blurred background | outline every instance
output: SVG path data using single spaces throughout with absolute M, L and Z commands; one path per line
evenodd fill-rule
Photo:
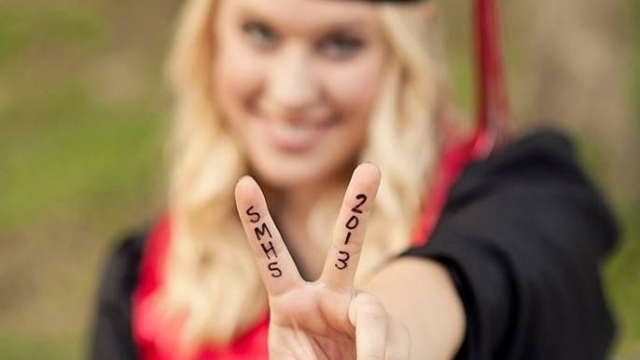
M 162 70 L 180 0 L 0 0 L 0 359 L 83 359 L 99 273 L 107 252 L 124 232 L 146 226 L 163 207 L 164 171 L 164 140 L 170 117 L 170 98 L 163 83 Z M 574 135 L 584 164 L 614 206 L 623 228 L 623 241 L 604 269 L 605 285 L 621 328 L 613 359 L 640 359 L 640 100 L 640 2 L 636 0 L 511 0 L 502 2 L 505 50 L 512 107 L 521 132 L 544 123 L 562 127 Z M 470 59 L 469 0 L 441 1 L 447 56 L 456 95 L 465 112 L 473 114 L 473 68 Z

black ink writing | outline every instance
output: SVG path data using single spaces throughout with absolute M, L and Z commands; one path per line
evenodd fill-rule
M 364 194 L 359 194 L 355 197 L 360 202 L 350 210 L 354 213 L 346 222 L 345 227 L 349 230 L 355 230 L 359 225 L 359 218 L 355 214 L 363 214 L 363 212 L 360 208 L 367 200 L 367 196 Z M 338 251 L 339 256 L 337 260 L 338 262 L 334 264 L 337 269 L 342 270 L 348 267 L 348 261 L 350 258 L 350 254 L 346 251 Z M 348 231 L 344 241 L 344 245 L 348 245 L 353 232 Z
M 354 215 L 352 215 L 345 225 L 347 229 L 352 230 L 356 229 L 359 223 L 359 219 Z
M 268 260 L 279 257 L 275 249 L 274 245 L 271 241 L 263 242 L 263 239 L 267 234 L 269 238 L 273 238 L 273 237 L 271 232 L 265 221 L 261 225 L 254 226 L 254 232 L 257 239 L 260 243 L 262 249 Z M 270 275 L 274 278 L 280 278 L 283 274 L 277 261 L 274 261 L 269 263 L 267 267 L 270 272 Z M 254 224 L 258 223 L 262 218 L 259 212 L 255 211 L 254 206 L 250 206 L 245 212 L 248 217 L 249 215 L 249 221 Z
M 282 276 L 282 272 L 278 266 L 278 262 L 276 261 L 275 261 L 268 264 L 268 268 L 271 272 L 271 276 L 275 278 L 278 278 Z
M 260 245 L 261 245 L 263 251 L 267 257 L 268 260 L 271 260 L 271 257 L 270 252 L 276 258 L 278 257 L 273 244 L 270 240 L 265 247 L 265 243 L 261 243 Z
M 350 257 L 350 255 L 348 252 L 344 251 L 339 251 L 339 255 L 343 255 L 337 259 L 338 261 L 338 263 L 333 264 L 340 270 L 342 270 L 348 267 L 348 265 L 347 263 Z
M 344 245 L 348 245 L 350 240 L 350 238 L 352 234 L 351 232 L 348 232 L 344 241 Z
M 352 208 L 352 212 L 360 214 L 364 213 L 360 209 L 360 208 L 367 200 L 367 196 L 364 194 L 360 194 L 356 196 L 356 199 L 361 201 L 356 205 L 356 206 Z
M 253 223 L 257 223 L 261 218 L 260 214 L 254 210 L 254 206 L 252 206 L 247 209 L 246 214 L 251 217 L 250 222 Z
M 262 223 L 262 226 L 254 228 L 254 231 L 258 240 L 261 241 L 265 234 L 268 234 L 269 238 L 272 238 L 272 235 L 269 229 L 266 224 L 267 223 Z

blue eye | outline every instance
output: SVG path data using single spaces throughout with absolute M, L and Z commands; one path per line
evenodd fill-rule
M 275 34 L 270 27 L 262 23 L 258 22 L 248 22 L 242 26 L 242 30 L 245 35 L 249 40 L 250 42 L 259 47 L 269 47 L 274 45 L 277 39 Z
M 358 51 L 364 47 L 364 42 L 361 40 L 356 38 L 343 36 L 333 36 L 321 41 L 320 48 L 323 53 L 331 57 L 340 57 L 338 58 L 347 57 L 353 55 Z

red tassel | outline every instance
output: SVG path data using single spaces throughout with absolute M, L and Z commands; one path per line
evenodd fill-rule
M 477 126 L 474 138 L 473 152 L 476 157 L 483 158 L 507 142 L 512 132 L 512 124 L 506 95 L 505 84 L 501 54 L 501 35 L 498 8 L 495 0 L 475 0 L 474 5 L 474 35 L 476 63 L 477 89 Z

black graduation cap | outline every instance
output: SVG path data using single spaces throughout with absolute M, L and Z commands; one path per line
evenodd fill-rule
M 472 0 L 474 4 L 473 9 L 473 17 L 474 25 L 473 30 L 476 66 L 477 88 L 477 126 L 473 141 L 473 153 L 478 157 L 485 157 L 497 148 L 508 141 L 512 131 L 512 125 L 506 93 L 501 55 L 500 38 L 500 25 L 498 11 L 498 5 L 495 0 Z M 376 3 L 416 3 L 430 0 L 358 0 Z

